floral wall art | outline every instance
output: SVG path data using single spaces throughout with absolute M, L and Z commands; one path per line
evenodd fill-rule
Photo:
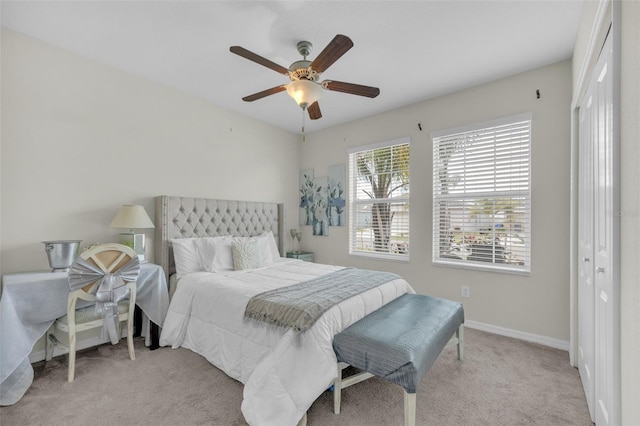
M 328 177 L 315 177 L 313 169 L 301 170 L 299 176 L 299 191 L 300 201 L 299 224 L 303 226 L 312 226 L 312 235 L 328 236 L 328 226 L 344 226 L 344 212 L 346 203 L 345 196 L 345 165 L 337 165 L 329 167 Z
M 311 205 L 312 221 L 311 219 L 312 233 L 313 235 L 324 236 L 328 236 L 328 216 L 327 212 L 328 204 L 328 193 L 327 189 L 328 181 L 327 177 L 314 178 L 315 192 L 313 196 L 313 200 Z
M 304 226 L 307 225 L 311 225 L 311 205 L 313 201 L 313 197 L 315 192 L 314 175 L 313 169 L 309 169 L 305 170 L 300 170 L 299 177 L 299 191 L 300 201 L 299 205 L 300 209 L 299 214 L 299 224 Z
M 344 226 L 345 206 L 346 206 L 345 193 L 345 165 L 335 165 L 330 167 L 329 166 L 328 181 L 328 226 Z

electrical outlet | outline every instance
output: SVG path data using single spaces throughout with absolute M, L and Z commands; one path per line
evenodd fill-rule
M 471 293 L 470 286 L 466 285 L 462 285 L 464 286 L 461 286 L 461 296 L 464 297 L 469 298 L 471 297 Z

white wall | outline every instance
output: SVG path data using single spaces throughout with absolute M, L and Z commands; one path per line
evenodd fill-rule
M 118 230 L 107 227 L 121 204 L 142 204 L 154 220 L 154 197 L 158 195 L 176 195 L 241 200 L 285 202 L 288 215 L 297 214 L 297 178 L 300 149 L 298 136 L 183 94 L 172 89 L 103 65 L 14 32 L 2 30 L 2 56 L 1 233 L 1 273 L 48 269 L 48 262 L 41 241 L 59 239 L 83 239 L 82 246 L 97 242 L 117 241 Z M 153 245 L 149 238 L 147 250 L 152 251 Z M 154 235 L 151 229 L 147 234 L 150 239 Z
M 568 347 L 569 333 L 569 201 L 571 61 L 565 61 L 511 77 L 312 134 L 303 146 L 301 168 L 314 168 L 316 176 L 325 176 L 329 165 L 347 162 L 346 148 L 407 136 L 411 137 L 411 262 L 374 261 L 348 255 L 348 228 L 330 227 L 328 237 L 313 237 L 309 227 L 304 227 L 303 247 L 315 252 L 317 262 L 350 265 L 371 269 L 386 269 L 401 274 L 420 293 L 464 301 L 466 319 L 544 337 Z M 432 142 L 429 135 L 432 131 L 496 118 L 529 111 L 533 113 L 532 138 L 532 273 L 528 276 L 440 267 L 431 265 Z M 460 285 L 470 285 L 472 298 L 460 299 Z M 540 89 L 541 99 L 536 99 L 536 89 Z

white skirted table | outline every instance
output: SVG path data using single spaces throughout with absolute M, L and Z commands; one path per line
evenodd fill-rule
M 36 342 L 42 337 L 57 318 L 66 314 L 69 287 L 66 272 L 31 272 L 25 273 L 5 274 L 2 279 L 3 287 L 0 303 L 0 405 L 13 405 L 22 397 L 33 381 L 33 369 L 29 360 L 29 356 Z M 169 304 L 168 288 L 162 267 L 151 263 L 142 263 L 137 283 L 136 305 L 143 311 L 143 331 L 147 337 L 147 345 L 152 344 L 149 331 L 151 325 L 162 327 Z

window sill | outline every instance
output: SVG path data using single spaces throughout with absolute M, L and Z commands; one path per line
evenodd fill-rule
M 531 273 L 530 268 L 526 269 L 514 268 L 506 266 L 496 266 L 495 264 L 487 265 L 477 264 L 479 265 L 460 262 L 440 260 L 432 260 L 432 264 L 435 266 L 456 268 L 473 270 L 475 271 L 490 272 L 511 274 L 529 276 Z
M 349 255 L 356 257 L 368 258 L 374 260 L 394 261 L 405 262 L 409 262 L 410 258 L 409 255 L 399 255 L 383 254 L 377 253 L 379 254 L 360 252 L 350 252 Z

